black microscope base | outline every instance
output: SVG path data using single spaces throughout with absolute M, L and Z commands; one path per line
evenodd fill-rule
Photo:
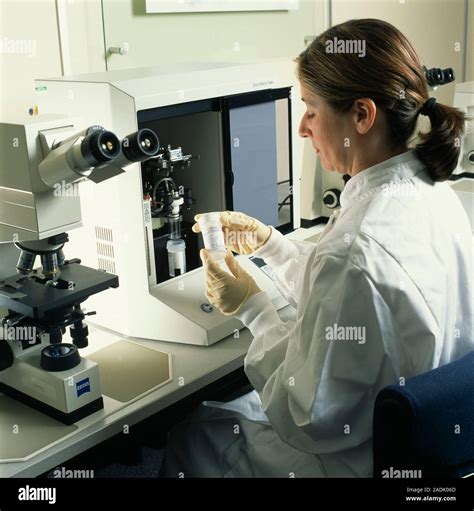
M 12 387 L 0 382 L 0 391 L 6 395 L 35 409 L 66 425 L 70 425 L 104 408 L 103 398 L 101 397 L 86 405 L 72 412 L 68 413 L 63 412 L 23 393 Z

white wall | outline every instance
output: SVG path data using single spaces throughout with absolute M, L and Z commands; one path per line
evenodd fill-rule
M 27 42 L 34 48 L 31 56 L 21 52 L 0 53 L 0 119 L 5 120 L 28 112 L 35 104 L 34 79 L 62 75 L 64 67 L 66 74 L 75 74 L 113 69 L 147 66 L 167 62 L 181 62 L 201 60 L 224 60 L 228 61 L 251 60 L 285 56 L 294 57 L 304 48 L 304 36 L 323 30 L 322 15 L 324 0 L 300 0 L 300 9 L 295 11 L 171 14 L 145 14 L 145 0 L 103 0 L 103 13 L 101 0 L 0 0 L 0 41 Z M 110 55 L 106 60 L 106 48 L 120 45 L 125 41 L 129 43 L 130 51 L 126 56 Z M 63 29 L 62 45 L 60 45 L 59 26 Z
M 104 71 L 105 69 L 105 57 L 101 3 L 100 0 L 76 0 L 72 2 L 64 0 L 60 0 L 66 11 L 67 23 L 70 51 L 68 57 L 70 61 L 71 72 L 75 74 Z
M 66 0 L 0 0 L 0 43 L 7 41 L 10 48 L 16 45 L 16 51 L 12 52 L 4 49 L 0 53 L 0 120 L 13 119 L 28 113 L 29 108 L 34 107 L 36 102 L 34 79 L 63 75 L 63 65 L 66 72 L 81 73 L 105 70 L 105 58 L 100 0 L 77 0 L 73 2 Z M 60 46 L 59 26 L 63 26 L 66 37 Z M 34 51 L 26 53 L 21 50 L 25 40 Z
M 33 81 L 35 77 L 45 73 L 53 76 L 61 74 L 58 37 L 57 32 L 55 0 L 38 1 L 34 2 L 18 0 L 0 0 L 0 117 L 2 121 L 15 118 L 19 115 L 27 115 L 29 108 L 34 106 L 35 98 Z
M 109 69 L 146 66 L 155 63 L 166 62 L 213 61 L 230 61 L 255 60 L 276 57 L 295 57 L 304 47 L 304 36 L 323 30 L 322 16 L 324 0 L 300 0 L 298 10 L 290 11 L 282 11 L 164 14 L 145 14 L 145 0 L 104 0 L 105 39 L 107 48 L 113 46 L 121 46 L 123 42 L 129 42 L 130 52 L 127 56 L 112 55 L 108 60 Z

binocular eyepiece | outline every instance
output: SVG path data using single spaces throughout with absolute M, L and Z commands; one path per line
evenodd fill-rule
M 84 159 L 91 167 L 95 167 L 101 164 L 109 162 L 116 158 L 120 153 L 120 142 L 117 136 L 113 133 L 104 129 L 104 128 L 98 126 L 96 127 L 91 127 L 86 130 L 86 134 L 81 144 L 81 153 Z
M 155 156 L 159 153 L 160 145 L 158 137 L 151 129 L 143 128 L 125 137 L 122 141 L 112 132 L 107 130 L 101 126 L 93 125 L 79 133 L 57 143 L 53 143 L 49 153 L 39 166 L 40 177 L 46 185 L 52 188 L 62 184 L 74 183 L 87 178 L 97 183 L 118 175 L 122 172 L 122 168 L 138 162 L 142 162 Z
M 131 162 L 137 162 L 146 160 L 157 155 L 160 148 L 159 140 L 155 132 L 148 128 L 144 128 L 123 138 L 122 145 L 122 152 L 126 159 Z
M 444 85 L 453 82 L 455 79 L 455 73 L 453 68 L 448 68 L 444 69 L 438 68 L 432 68 L 428 69 L 424 66 L 425 75 L 427 82 L 430 87 L 436 87 L 440 85 Z
M 118 166 L 124 166 L 134 163 L 144 161 L 157 155 L 160 148 L 159 139 L 152 129 L 144 128 L 126 136 L 121 143 L 115 134 L 99 126 L 94 126 L 87 129 L 85 137 L 81 144 L 81 152 L 83 157 L 92 168 L 102 164 L 112 162 Z
M 133 163 L 145 161 L 157 155 L 160 149 L 160 142 L 155 132 L 148 128 L 144 128 L 124 137 L 120 144 L 120 154 L 110 163 L 117 167 L 125 167 Z

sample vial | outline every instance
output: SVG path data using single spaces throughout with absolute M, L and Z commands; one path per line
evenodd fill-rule
M 169 275 L 172 277 L 175 277 L 186 273 L 186 261 L 185 250 L 186 248 L 184 240 L 181 239 L 177 240 L 168 240 L 166 246 L 168 254 Z
M 205 247 L 214 261 L 219 261 L 223 260 L 226 254 L 226 250 L 223 231 L 219 213 L 207 213 L 200 216 L 198 221 L 200 226 L 201 234 L 202 232 Z

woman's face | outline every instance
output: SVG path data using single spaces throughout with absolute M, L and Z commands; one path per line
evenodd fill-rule
M 299 133 L 301 137 L 310 139 L 313 146 L 321 160 L 322 167 L 326 170 L 345 174 L 351 166 L 351 155 L 352 153 L 350 144 L 354 131 L 354 125 L 350 114 L 343 114 L 336 112 L 321 98 L 311 93 L 301 84 L 301 96 L 306 105 L 307 109 L 301 121 L 299 129 Z

